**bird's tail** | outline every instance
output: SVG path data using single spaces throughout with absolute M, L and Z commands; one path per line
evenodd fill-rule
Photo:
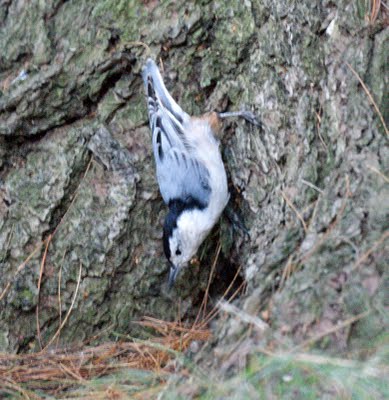
M 169 93 L 166 88 L 161 75 L 157 66 L 152 59 L 148 59 L 145 66 L 144 66 L 142 74 L 149 105 L 150 105 L 150 99 L 154 105 L 159 104 L 164 108 L 182 125 L 189 117 L 174 100 Z

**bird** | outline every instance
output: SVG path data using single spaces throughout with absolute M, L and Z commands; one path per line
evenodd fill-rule
M 163 228 L 163 250 L 170 266 L 168 282 L 169 289 L 173 286 L 179 273 L 196 254 L 198 249 L 219 219 L 229 200 L 229 195 L 226 172 L 221 155 L 219 135 L 222 127 L 221 119 L 229 117 L 241 117 L 258 126 L 257 118 L 250 112 L 245 111 L 220 113 L 208 112 L 200 116 L 191 116 L 180 107 L 167 90 L 160 72 L 155 62 L 150 57 L 143 67 L 142 74 L 146 95 L 150 129 L 152 133 L 152 145 L 156 169 L 156 175 L 161 195 L 168 209 Z

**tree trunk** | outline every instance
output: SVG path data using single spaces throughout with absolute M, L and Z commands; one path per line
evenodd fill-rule
M 384 267 L 388 256 L 388 131 L 383 121 L 388 115 L 384 106 L 387 86 L 388 30 L 382 15 L 370 22 L 366 1 L 281 1 L 277 0 L 173 2 L 135 1 L 37 1 L 9 0 L 0 4 L 0 278 L 0 351 L 36 350 L 48 344 L 60 327 L 59 342 L 66 344 L 83 341 L 99 333 L 101 340 L 116 332 L 137 335 L 136 319 L 147 314 L 162 319 L 193 318 L 204 293 L 212 263 L 217 259 L 210 297 L 215 301 L 224 293 L 239 267 L 241 273 L 234 286 L 245 280 L 247 288 L 236 303 L 246 313 L 254 316 L 265 315 L 274 329 L 290 334 L 296 342 L 320 333 L 353 316 L 375 307 L 383 298 Z M 193 116 L 204 112 L 249 109 L 261 117 L 262 130 L 239 120 L 226 122 L 222 146 L 232 194 L 230 207 L 240 214 L 249 232 L 249 240 L 224 218 L 199 251 L 200 260 L 182 273 L 173 292 L 166 292 L 167 267 L 162 250 L 162 223 L 166 210 L 158 192 L 152 156 L 150 134 L 140 70 L 149 52 L 137 42 L 148 44 L 151 56 L 161 64 L 166 85 L 183 108 Z M 351 331 L 344 329 L 331 336 L 327 346 L 341 350 L 380 334 L 384 328 L 381 313 L 373 311 Z M 220 343 L 235 342 L 245 327 L 244 322 L 239 329 L 223 320 L 215 332 Z

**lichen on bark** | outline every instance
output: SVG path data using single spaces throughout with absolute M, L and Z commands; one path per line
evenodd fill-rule
M 12 1 L 1 6 L 0 72 L 0 349 L 12 352 L 38 349 L 35 308 L 39 302 L 39 322 L 43 345 L 51 339 L 71 305 L 81 265 L 81 277 L 74 307 L 59 337 L 62 344 L 76 343 L 100 333 L 99 340 L 107 339 L 112 331 L 134 335 L 139 331 L 133 321 L 146 314 L 165 319 L 195 317 L 219 241 L 222 247 L 211 292 L 214 301 L 222 294 L 239 266 L 247 288 L 235 304 L 256 317 L 265 311 L 275 332 L 281 332 L 297 343 L 369 308 L 371 314 L 353 328 L 331 336 L 321 346 L 335 352 L 368 340 L 366 324 L 377 337 L 385 324 L 376 303 L 382 301 L 387 252 L 388 190 L 388 136 L 367 95 L 348 65 L 352 66 L 368 88 L 387 121 L 385 68 L 388 51 L 388 29 L 381 21 L 371 27 L 361 16 L 356 2 L 281 1 L 203 2 L 112 2 L 108 0 L 92 2 L 39 1 L 34 2 Z M 163 67 L 166 84 L 180 104 L 192 115 L 211 110 L 250 109 L 261 117 L 262 131 L 241 121 L 227 121 L 222 146 L 232 194 L 231 207 L 239 211 L 249 231 L 249 240 L 223 219 L 200 250 L 200 262 L 185 270 L 172 294 L 165 291 L 167 267 L 161 247 L 161 225 L 165 212 L 155 178 L 140 70 L 147 55 L 140 41 L 148 45 L 152 55 Z M 215 340 L 209 346 L 222 348 L 237 340 L 238 331 L 233 318 L 214 323 Z M 48 247 L 44 265 L 42 261 L 47 243 Z M 211 363 L 223 363 L 216 356 Z M 39 275 L 43 272 L 39 291 Z

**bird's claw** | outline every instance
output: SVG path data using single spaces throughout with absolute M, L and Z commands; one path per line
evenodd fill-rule
M 257 116 L 253 113 L 249 111 L 243 110 L 242 111 L 234 112 L 230 112 L 220 113 L 218 114 L 220 118 L 239 117 L 243 118 L 244 119 L 250 123 L 256 126 L 261 127 L 261 123 Z

